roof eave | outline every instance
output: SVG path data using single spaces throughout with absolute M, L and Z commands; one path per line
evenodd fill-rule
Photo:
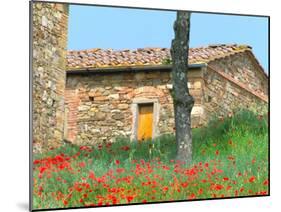
M 68 73 L 66 74 L 75 74 L 94 73 L 104 73 L 123 72 L 143 71 L 161 70 L 168 71 L 169 71 L 172 69 L 172 65 L 170 64 L 166 65 L 145 65 L 139 66 L 141 65 L 135 66 L 126 66 L 106 67 L 93 67 L 73 68 L 68 68 L 66 72 Z M 204 67 L 208 66 L 207 65 L 206 63 L 199 63 L 195 64 L 189 64 L 189 68 L 194 69 Z

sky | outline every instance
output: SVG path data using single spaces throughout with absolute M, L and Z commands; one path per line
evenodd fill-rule
M 174 36 L 173 25 L 176 15 L 175 11 L 146 10 L 142 9 L 134 9 L 76 5 L 71 5 L 69 15 L 68 38 L 68 50 L 77 50 L 95 48 L 109 48 L 117 50 L 126 49 L 132 49 L 148 47 L 165 47 L 170 48 L 172 40 Z M 252 46 L 255 55 L 267 73 L 268 67 L 268 19 L 264 17 L 229 15 L 201 13 L 192 13 L 191 18 L 190 41 L 190 47 L 196 47 L 205 46 L 211 44 L 244 44 Z

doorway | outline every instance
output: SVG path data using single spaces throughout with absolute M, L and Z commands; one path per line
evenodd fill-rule
M 138 124 L 137 135 L 137 139 L 138 141 L 142 141 L 150 139 L 152 139 L 153 127 L 153 103 L 150 103 L 146 104 L 139 104 L 138 107 Z

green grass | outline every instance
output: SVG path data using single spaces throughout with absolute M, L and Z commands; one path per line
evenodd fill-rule
M 174 159 L 176 155 L 176 145 L 174 135 L 163 135 L 153 140 L 140 143 L 124 138 L 117 138 L 115 143 L 96 146 L 81 147 L 68 144 L 43 154 L 34 154 L 34 208 L 55 208 L 94 205 L 121 204 L 133 202 L 148 202 L 178 200 L 198 198 L 199 199 L 235 196 L 262 195 L 267 194 L 268 190 L 267 180 L 268 176 L 268 122 L 266 116 L 258 116 L 251 111 L 242 110 L 232 117 L 221 120 L 214 119 L 204 128 L 193 130 L 193 164 L 189 165 L 177 163 Z

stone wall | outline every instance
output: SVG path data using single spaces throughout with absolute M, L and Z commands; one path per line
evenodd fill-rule
M 255 110 L 257 112 L 263 112 L 267 109 L 268 95 L 267 97 L 268 89 L 268 79 L 260 72 L 257 69 L 252 63 L 247 56 L 240 54 L 233 57 L 231 61 L 227 58 L 213 62 L 207 67 L 203 69 L 204 89 L 203 93 L 204 115 L 203 119 L 207 122 L 211 117 L 220 117 L 232 115 L 234 110 L 241 108 L 247 108 L 251 110 Z
M 232 55 L 221 59 L 210 62 L 208 65 L 215 68 L 216 70 L 221 71 L 225 73 L 234 79 L 246 85 L 253 91 L 260 93 L 264 95 L 268 95 L 268 79 L 265 75 L 261 69 L 256 63 L 255 59 L 253 57 L 252 53 L 248 51 L 246 51 L 241 53 Z
M 33 104 L 33 147 L 34 151 L 40 151 L 51 147 L 55 147 L 59 146 L 63 138 L 64 112 L 64 96 L 66 73 L 65 75 L 66 65 L 67 29 L 68 15 L 68 4 L 62 4 L 46 3 L 32 2 L 32 42 L 33 48 L 32 52 L 33 56 L 32 65 L 32 77 L 33 88 L 32 92 Z
M 84 75 L 74 74 L 67 74 L 66 93 L 67 127 L 66 138 L 70 141 L 77 144 L 91 144 L 101 142 L 112 142 L 116 137 L 121 136 L 129 137 L 133 139 L 135 138 L 134 122 L 136 122 L 136 109 L 135 105 L 139 102 L 153 102 L 155 105 L 155 122 L 154 137 L 166 133 L 170 133 L 174 131 L 173 103 L 170 93 L 171 83 L 169 72 L 152 71 L 150 72 L 132 72 L 128 73 L 124 72 L 120 72 L 108 74 L 88 74 Z M 201 124 L 200 116 L 202 105 L 202 79 L 200 70 L 194 70 L 189 72 L 189 86 L 191 93 L 195 98 L 195 105 L 192 114 L 192 126 L 195 127 Z

